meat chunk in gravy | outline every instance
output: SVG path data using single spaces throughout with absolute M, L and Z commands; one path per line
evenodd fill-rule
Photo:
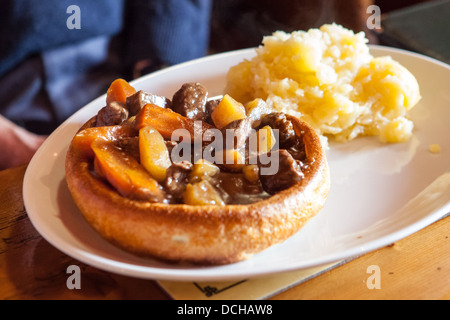
M 266 114 L 261 117 L 260 127 L 263 127 L 267 125 L 274 129 L 279 131 L 279 138 L 280 148 L 288 148 L 294 145 L 296 141 L 296 134 L 292 122 L 287 119 L 285 114 L 281 113 L 269 113 L 271 114 Z
M 278 192 L 286 189 L 301 181 L 304 177 L 302 169 L 302 162 L 294 159 L 292 155 L 286 149 L 280 149 L 270 153 L 271 162 L 267 164 L 258 163 L 260 167 L 259 176 L 263 189 L 268 193 L 272 195 Z M 264 174 L 265 171 L 260 169 L 269 167 L 273 168 L 273 174 Z
M 252 126 L 254 121 L 250 118 L 245 118 L 233 121 L 223 128 L 221 130 L 222 136 L 224 140 L 224 148 L 243 149 L 245 148 L 247 140 L 252 132 L 253 130 Z M 231 139 L 235 141 L 227 141 Z
M 97 121 L 96 125 L 99 127 L 104 126 L 110 126 L 119 125 L 129 118 L 129 113 L 124 104 L 116 101 L 110 103 L 99 111 L 97 115 Z
M 167 173 L 166 178 L 163 184 L 166 190 L 172 197 L 172 201 L 175 202 L 182 200 L 184 192 L 188 183 L 190 174 L 193 168 L 193 164 L 188 161 L 183 161 L 174 163 L 167 169 Z
M 174 95 L 172 101 L 172 110 L 190 119 L 205 121 L 208 117 L 206 109 L 206 105 L 208 93 L 207 89 L 199 83 L 185 83 Z
M 114 144 L 123 151 L 134 158 L 139 162 L 140 160 L 139 138 L 140 137 L 125 137 L 127 138 L 122 138 L 117 140 Z
M 214 100 L 209 100 L 206 102 L 205 109 L 207 115 L 204 120 L 205 122 L 214 126 L 214 123 L 211 117 L 211 115 L 215 109 L 219 104 L 221 101 L 221 99 L 212 99 Z
M 126 105 L 127 109 L 129 110 L 130 116 L 134 116 L 147 104 L 153 104 L 163 108 L 170 107 L 171 101 L 165 97 L 152 94 L 146 92 L 141 90 L 127 98 Z

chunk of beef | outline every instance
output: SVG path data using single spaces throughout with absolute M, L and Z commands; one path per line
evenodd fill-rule
M 178 142 L 176 141 L 168 140 L 170 141 L 165 141 L 165 143 L 169 153 L 170 156 L 172 152 L 172 151 L 178 144 Z
M 233 121 L 223 128 L 221 130 L 224 141 L 224 148 L 231 149 L 227 146 L 230 146 L 235 149 L 244 149 L 246 145 L 247 140 L 252 132 L 254 132 L 253 127 L 252 129 L 253 121 L 251 118 L 246 118 Z M 231 138 L 235 139 L 233 143 L 226 141 Z
M 208 100 L 206 103 L 205 108 L 207 116 L 206 117 L 204 121 L 207 123 L 212 125 L 215 126 L 213 121 L 211 117 L 211 115 L 215 109 L 219 104 L 221 101 L 221 99 L 215 99 L 213 100 Z
M 116 101 L 110 103 L 99 111 L 97 115 L 97 120 L 96 124 L 98 127 L 105 126 L 111 126 L 118 125 L 122 123 L 128 119 L 129 113 L 124 104 L 120 102 Z
M 208 116 L 206 110 L 206 105 L 208 93 L 206 88 L 199 83 L 185 83 L 174 95 L 172 101 L 172 109 L 176 112 L 190 119 L 205 121 Z
M 236 172 L 240 172 L 247 156 L 247 148 L 246 148 L 248 139 L 252 132 L 255 132 L 252 127 L 253 120 L 249 118 L 242 119 L 233 121 L 219 131 L 220 134 L 207 139 L 207 140 L 212 142 L 203 148 L 203 154 L 210 154 L 218 160 L 217 166 L 226 171 Z M 221 141 L 214 141 L 220 137 Z
M 185 191 L 189 180 L 189 177 L 193 167 L 192 163 L 187 161 L 183 161 L 174 163 L 167 169 L 167 173 L 166 178 L 163 185 L 172 198 L 172 200 L 176 202 L 182 200 L 184 191 Z
M 135 137 L 127 137 L 119 139 L 114 142 L 115 147 L 116 146 L 126 153 L 134 158 L 139 162 L 140 162 L 139 137 L 137 136 Z
M 297 138 L 296 142 L 290 147 L 286 150 L 294 157 L 294 159 L 302 161 L 306 161 L 306 153 L 305 146 L 302 139 L 301 138 Z
M 259 177 L 263 188 L 268 194 L 273 194 L 289 188 L 299 182 L 304 178 L 304 174 L 302 170 L 302 162 L 295 160 L 289 152 L 283 149 L 279 149 L 268 154 L 270 162 L 265 164 L 261 162 L 258 163 L 259 169 Z M 271 174 L 267 174 L 267 171 L 272 171 Z M 269 169 L 271 170 L 263 170 L 263 168 Z
M 129 110 L 130 116 L 134 116 L 147 104 L 153 104 L 163 108 L 170 107 L 171 101 L 165 97 L 152 94 L 141 90 L 127 98 L 126 105 L 127 109 Z
M 294 145 L 297 140 L 295 131 L 292 122 L 285 117 L 287 116 L 283 113 L 269 113 L 271 114 L 266 114 L 261 117 L 260 127 L 266 126 L 266 125 L 270 126 L 273 130 L 278 130 L 279 134 L 279 138 L 280 148 L 288 148 Z

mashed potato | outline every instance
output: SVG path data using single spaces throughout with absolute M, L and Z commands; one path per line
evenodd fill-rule
M 413 75 L 396 61 L 389 57 L 374 58 L 370 53 L 364 33 L 356 34 L 336 24 L 331 24 L 307 31 L 297 31 L 290 34 L 280 31 L 263 39 L 263 45 L 256 49 L 256 55 L 253 59 L 244 61 L 230 69 L 227 78 L 226 92 L 239 101 L 247 103 L 257 98 L 264 99 L 270 108 L 297 116 L 310 123 L 322 136 L 332 136 L 338 141 L 349 141 L 361 135 L 378 135 L 383 142 L 400 142 L 408 140 L 412 136 L 413 124 L 405 115 L 420 99 L 419 85 Z

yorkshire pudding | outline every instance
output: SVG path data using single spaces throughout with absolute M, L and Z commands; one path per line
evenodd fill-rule
M 157 197 L 147 201 L 140 198 L 125 196 L 123 192 L 119 192 L 104 176 L 90 147 L 96 140 L 117 141 L 120 137 L 132 138 L 138 136 L 137 122 L 145 107 L 122 118 L 122 123 L 103 127 L 96 127 L 102 113 L 94 117 L 81 128 L 69 147 L 66 159 L 66 178 L 69 189 L 78 208 L 92 227 L 103 237 L 121 248 L 142 256 L 150 256 L 173 262 L 187 262 L 197 264 L 223 264 L 236 262 L 247 258 L 275 244 L 280 243 L 293 235 L 324 206 L 330 186 L 329 174 L 327 162 L 319 137 L 311 126 L 297 118 L 288 115 L 284 116 L 292 126 L 296 137 L 304 144 L 303 161 L 308 164 L 303 168 L 303 176 L 291 186 L 285 189 L 265 196 L 252 203 L 235 203 L 195 205 L 178 202 L 158 201 Z M 86 130 L 95 128 L 104 134 L 95 139 L 87 138 Z M 200 111 L 208 114 L 207 107 Z M 78 138 L 83 137 L 82 144 Z M 127 95 L 130 101 L 131 92 Z M 122 106 L 128 103 L 122 101 Z M 135 119 L 133 113 L 137 113 Z

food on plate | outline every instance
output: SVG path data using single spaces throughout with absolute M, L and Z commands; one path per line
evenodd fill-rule
M 120 78 L 112 83 L 106 97 L 106 106 L 82 126 L 73 138 L 66 157 L 66 179 L 75 203 L 91 226 L 106 239 L 131 252 L 145 256 L 151 256 L 170 261 L 203 264 L 221 264 L 239 261 L 285 240 L 294 234 L 325 205 L 330 185 L 327 161 L 319 136 L 311 126 L 293 116 L 271 111 L 265 103 L 256 102 L 247 108 L 228 94 L 216 99 L 208 99 L 208 91 L 200 83 L 185 83 L 171 99 L 136 89 Z
M 244 106 L 239 102 L 238 102 L 228 95 L 225 95 L 221 100 L 219 104 L 215 107 L 214 111 L 210 114 L 213 121 L 217 128 L 221 129 L 227 125 L 227 124 L 231 123 L 236 120 L 240 120 L 246 118 L 246 112 Z
M 430 145 L 429 146 L 429 150 L 432 154 L 433 153 L 437 154 L 441 152 L 441 148 L 439 144 L 432 144 Z
M 333 137 L 338 141 L 349 141 L 361 135 L 376 135 L 384 142 L 399 142 L 406 141 L 411 137 L 414 125 L 407 117 L 408 113 L 419 101 L 421 97 L 418 83 L 413 75 L 404 67 L 390 57 L 373 57 L 370 53 L 364 33 L 357 34 L 336 24 L 327 24 L 320 28 L 307 31 L 296 31 L 290 34 L 280 31 L 264 38 L 262 46 L 256 49 L 256 56 L 232 67 L 228 72 L 226 93 L 250 108 L 255 104 L 264 102 L 273 110 L 296 116 L 312 125 L 322 137 Z

